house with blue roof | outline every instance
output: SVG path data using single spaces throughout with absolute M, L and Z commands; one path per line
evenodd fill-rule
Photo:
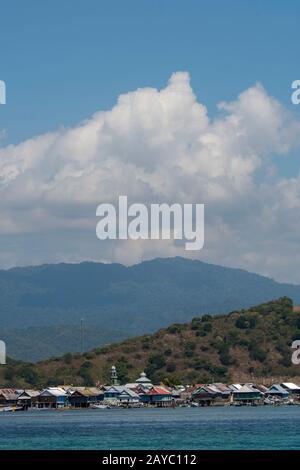
M 274 384 L 267 390 L 266 394 L 271 396 L 275 396 L 281 398 L 288 398 L 289 396 L 289 392 L 279 384 Z

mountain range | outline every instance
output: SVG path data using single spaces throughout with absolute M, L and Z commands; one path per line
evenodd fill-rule
M 18 359 L 33 361 L 70 352 L 80 351 L 81 339 L 80 320 L 84 319 L 83 347 L 87 350 L 130 337 L 153 332 L 170 324 L 190 321 L 194 317 L 209 313 L 213 315 L 244 308 L 276 298 L 289 296 L 295 304 L 300 303 L 300 286 L 280 283 L 269 278 L 238 269 L 214 265 L 195 260 L 176 258 L 160 258 L 127 267 L 120 264 L 109 264 L 86 262 L 78 264 L 61 264 L 16 268 L 0 271 L 0 338 L 6 341 L 9 355 Z
M 112 365 L 116 365 L 119 381 L 123 383 L 135 381 L 144 370 L 153 383 L 177 384 L 181 383 L 188 384 L 218 382 L 258 382 L 266 384 L 277 382 L 292 381 L 296 383 L 300 381 L 300 365 L 292 365 L 292 342 L 300 337 L 300 311 L 294 310 L 292 300 L 285 297 L 280 299 L 249 308 L 214 316 L 206 314 L 200 317 L 194 317 L 191 322 L 173 324 L 154 333 L 132 338 L 84 353 L 68 353 L 63 356 L 32 364 L 9 360 L 9 365 L 0 367 L 0 387 L 39 388 L 46 386 L 67 384 L 92 386 L 97 383 L 106 384 L 110 382 L 110 370 Z

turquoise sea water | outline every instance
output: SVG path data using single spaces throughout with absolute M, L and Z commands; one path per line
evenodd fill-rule
M 245 407 L 152 409 L 130 409 L 55 411 L 34 411 L 10 413 L 0 413 L 0 449 L 144 449 L 148 450 L 153 449 L 163 450 L 180 449 L 192 450 L 201 449 L 300 449 L 300 406 L 288 407 Z

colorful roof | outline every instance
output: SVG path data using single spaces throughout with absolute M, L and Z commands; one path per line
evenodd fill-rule
M 154 387 L 150 390 L 144 394 L 148 395 L 171 395 L 171 392 L 162 387 Z
M 289 395 L 289 392 L 285 389 L 279 384 L 274 384 L 268 389 L 267 393 L 271 393 L 278 394 L 278 393 L 284 395 Z
M 186 390 L 187 392 L 192 394 L 200 388 L 204 387 L 206 385 L 204 384 L 197 384 L 191 387 Z

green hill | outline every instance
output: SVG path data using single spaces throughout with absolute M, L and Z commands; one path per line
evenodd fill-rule
M 222 267 L 183 258 L 168 258 L 149 261 L 129 267 L 118 264 L 89 263 L 48 265 L 36 267 L 16 268 L 6 271 L 0 269 L 0 338 L 6 341 L 9 354 L 18 359 L 33 361 L 47 358 L 51 356 L 80 350 L 80 338 L 79 331 L 80 319 L 84 317 L 86 326 L 85 345 L 87 350 L 114 341 L 156 331 L 173 323 L 189 322 L 195 315 L 223 313 L 236 309 L 244 308 L 275 298 L 288 296 L 296 303 L 300 303 L 300 286 L 278 283 L 271 279 L 242 270 Z
M 9 354 L 14 357 L 22 359 L 24 361 L 31 362 L 46 359 L 55 356 L 63 355 L 66 351 L 71 352 L 75 352 L 79 350 L 81 346 L 81 334 L 80 323 L 77 325 L 62 325 L 38 327 L 33 326 L 25 328 L 5 329 L 1 329 L 1 338 L 5 341 Z M 83 343 L 84 350 L 86 351 L 107 343 L 119 341 L 129 337 L 124 331 L 119 331 L 116 329 L 110 330 L 102 326 L 85 324 L 84 326 Z
M 300 367 L 291 364 L 291 345 L 293 340 L 300 339 L 300 312 L 293 311 L 292 301 L 285 297 L 278 300 L 262 304 L 251 308 L 213 317 L 209 315 L 194 318 L 190 323 L 174 324 L 155 333 L 134 338 L 102 348 L 95 349 L 85 354 L 70 354 L 34 364 L 26 364 L 14 363 L 1 367 L 0 385 L 10 386 L 36 386 L 55 384 L 83 384 L 90 385 L 98 381 L 105 384 L 108 380 L 110 367 L 116 364 L 121 382 L 133 381 L 143 369 L 154 382 L 177 383 L 197 383 L 217 381 L 242 381 L 257 380 L 267 382 L 295 377 L 299 381 Z

